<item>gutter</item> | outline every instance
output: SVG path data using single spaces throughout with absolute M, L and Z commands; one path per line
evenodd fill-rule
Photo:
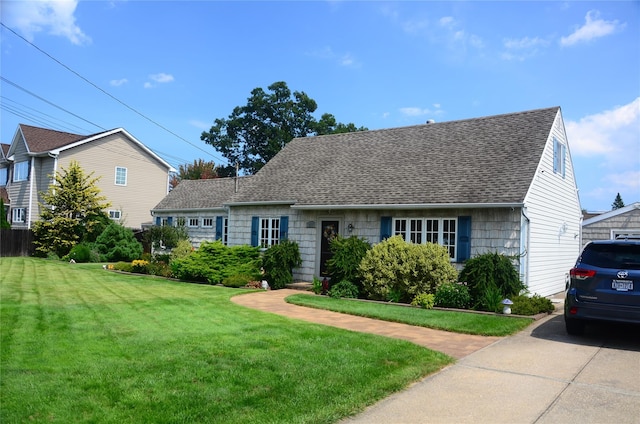
M 429 203 L 427 204 L 374 204 L 370 205 L 366 204 L 336 205 L 295 205 L 291 206 L 292 209 L 307 210 L 327 209 L 334 210 L 361 209 L 403 210 L 430 209 L 459 208 L 481 208 L 485 209 L 500 208 L 520 208 L 524 206 L 524 203 Z

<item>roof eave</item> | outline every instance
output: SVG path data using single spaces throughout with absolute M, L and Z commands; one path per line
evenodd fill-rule
M 348 205 L 344 204 L 336 205 L 293 205 L 292 209 L 308 210 L 329 209 L 333 210 L 360 209 L 396 210 L 438 209 L 463 208 L 472 208 L 476 209 L 481 208 L 519 208 L 524 206 L 524 203 L 518 202 L 508 202 L 506 203 L 438 203 L 416 204 L 352 204 Z
M 252 206 L 275 205 L 295 205 L 296 201 L 294 200 L 275 200 L 271 201 L 255 201 L 237 202 L 225 203 L 224 205 L 229 207 L 242 206 Z
M 156 213 L 182 213 L 201 212 L 205 212 L 209 211 L 214 212 L 219 212 L 221 211 L 226 212 L 227 210 L 226 208 L 221 206 L 222 207 L 214 207 L 192 208 L 157 208 L 151 209 L 152 215 Z

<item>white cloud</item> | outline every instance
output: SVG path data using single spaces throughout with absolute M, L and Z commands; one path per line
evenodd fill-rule
M 525 38 L 515 39 L 507 38 L 503 40 L 503 45 L 505 49 L 501 56 L 506 60 L 516 60 L 523 61 L 538 54 L 539 50 L 549 45 L 549 41 L 548 41 L 539 37 L 528 38 L 530 37 L 523 37 Z
M 164 73 L 159 73 L 157 74 L 153 74 L 149 76 L 149 78 L 156 82 L 161 83 L 165 83 L 172 82 L 174 79 L 173 75 Z
M 591 10 L 585 15 L 585 24 L 578 28 L 576 28 L 574 32 L 567 36 L 560 39 L 560 44 L 563 46 L 570 46 L 582 42 L 587 42 L 593 39 L 602 37 L 613 33 L 620 29 L 624 28 L 625 24 L 620 24 L 618 20 L 608 21 L 599 18 L 599 11 Z
M 318 50 L 307 53 L 308 56 L 315 57 L 324 60 L 334 61 L 341 66 L 355 68 L 353 67 L 358 67 L 362 64 L 355 59 L 352 54 L 348 52 L 341 54 L 334 52 L 332 48 L 328 46 Z
M 78 0 L 39 0 L 35 1 L 2 1 L 2 17 L 8 27 L 15 28 L 29 41 L 33 41 L 36 33 L 46 31 L 50 34 L 65 37 L 74 44 L 78 45 L 89 44 L 91 40 L 76 23 L 75 10 L 78 4 Z
M 110 83 L 111 86 L 115 86 L 117 87 L 125 84 L 129 81 L 125 78 L 121 78 L 123 79 L 113 80 L 111 80 Z
M 598 155 L 612 155 L 609 160 L 634 159 L 628 155 L 635 150 L 637 154 L 640 144 L 640 96 L 630 103 L 613 109 L 581 118 L 578 122 L 568 120 L 565 125 L 571 148 L 572 154 L 585 156 Z M 640 161 L 636 156 L 636 161 Z
M 212 125 L 211 123 L 207 123 L 196 119 L 192 119 L 188 121 L 190 125 L 201 130 L 206 131 L 210 130 L 210 129 Z
M 428 108 L 412 107 L 405 107 L 399 109 L 402 114 L 408 116 L 413 117 L 431 115 L 440 115 L 444 112 L 440 109 L 440 104 L 436 103 L 432 105 L 433 109 Z

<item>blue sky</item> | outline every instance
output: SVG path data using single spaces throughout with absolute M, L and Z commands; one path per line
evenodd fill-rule
M 1 142 L 10 143 L 19 122 L 85 135 L 121 126 L 176 167 L 199 158 L 226 164 L 220 154 L 200 140 L 201 131 L 208 130 L 216 118 L 227 118 L 235 106 L 245 105 L 251 89 L 284 80 L 292 91 L 304 91 L 318 103 L 317 117 L 330 112 L 341 122 L 377 129 L 424 123 L 428 119 L 446 121 L 557 106 L 562 108 L 582 206 L 589 211 L 608 211 L 618 191 L 627 205 L 640 200 L 640 2 L 621 1 L 461 2 L 400 2 L 322 1 L 314 2 L 128 1 L 1 1 Z

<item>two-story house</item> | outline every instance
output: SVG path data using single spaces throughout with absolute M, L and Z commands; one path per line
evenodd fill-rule
M 150 209 L 166 196 L 169 190 L 169 173 L 176 171 L 170 165 L 125 130 L 120 128 L 89 135 L 74 134 L 20 124 L 17 129 L 11 144 L 0 160 L 0 188 L 4 188 L 10 208 L 9 219 L 13 228 L 31 228 L 33 222 L 40 218 L 41 193 L 46 192 L 56 173 L 67 168 L 72 161 L 77 161 L 86 173 L 100 178 L 97 185 L 112 206 L 106 212 L 111 218 L 130 228 L 139 229 L 143 223 L 151 222 Z

